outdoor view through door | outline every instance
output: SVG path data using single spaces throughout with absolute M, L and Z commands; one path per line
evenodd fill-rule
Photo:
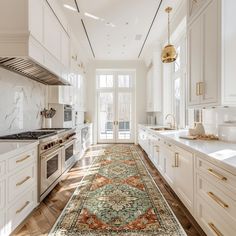
M 97 71 L 97 91 L 98 113 L 98 142 L 103 143 L 120 143 L 133 142 L 133 120 L 132 113 L 133 115 L 134 89 L 134 72 L 120 71 Z

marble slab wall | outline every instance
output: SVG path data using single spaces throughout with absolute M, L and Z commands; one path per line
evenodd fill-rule
M 17 74 L 4 69 L 0 68 L 0 133 L 11 133 L 14 131 L 34 129 L 41 128 L 42 124 L 42 118 L 39 112 L 46 106 L 47 102 L 46 100 L 47 96 L 47 86 Z

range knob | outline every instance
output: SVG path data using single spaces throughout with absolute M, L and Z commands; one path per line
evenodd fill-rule
M 44 148 L 44 150 L 47 150 L 48 149 L 48 145 L 45 145 Z
M 61 140 L 60 138 L 59 143 L 62 144 L 63 142 L 62 138 Z

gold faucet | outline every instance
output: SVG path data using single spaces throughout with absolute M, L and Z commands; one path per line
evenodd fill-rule
M 171 129 L 176 129 L 176 120 L 174 115 L 172 114 L 167 114 L 165 118 L 166 121 L 168 118 L 168 117 L 172 117 L 172 122 L 168 123 L 169 124 Z

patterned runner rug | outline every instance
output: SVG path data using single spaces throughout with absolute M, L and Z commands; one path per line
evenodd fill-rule
M 106 146 L 102 155 L 96 157 L 93 164 L 87 174 L 77 188 L 61 215 L 49 234 L 51 236 L 74 236 L 81 235 L 92 236 L 96 235 L 101 236 L 110 236 L 114 235 L 129 236 L 152 236 L 156 235 L 165 236 L 181 236 L 186 235 L 183 229 L 175 217 L 163 196 L 145 167 L 140 157 L 142 154 L 141 150 L 135 145 L 113 145 Z

